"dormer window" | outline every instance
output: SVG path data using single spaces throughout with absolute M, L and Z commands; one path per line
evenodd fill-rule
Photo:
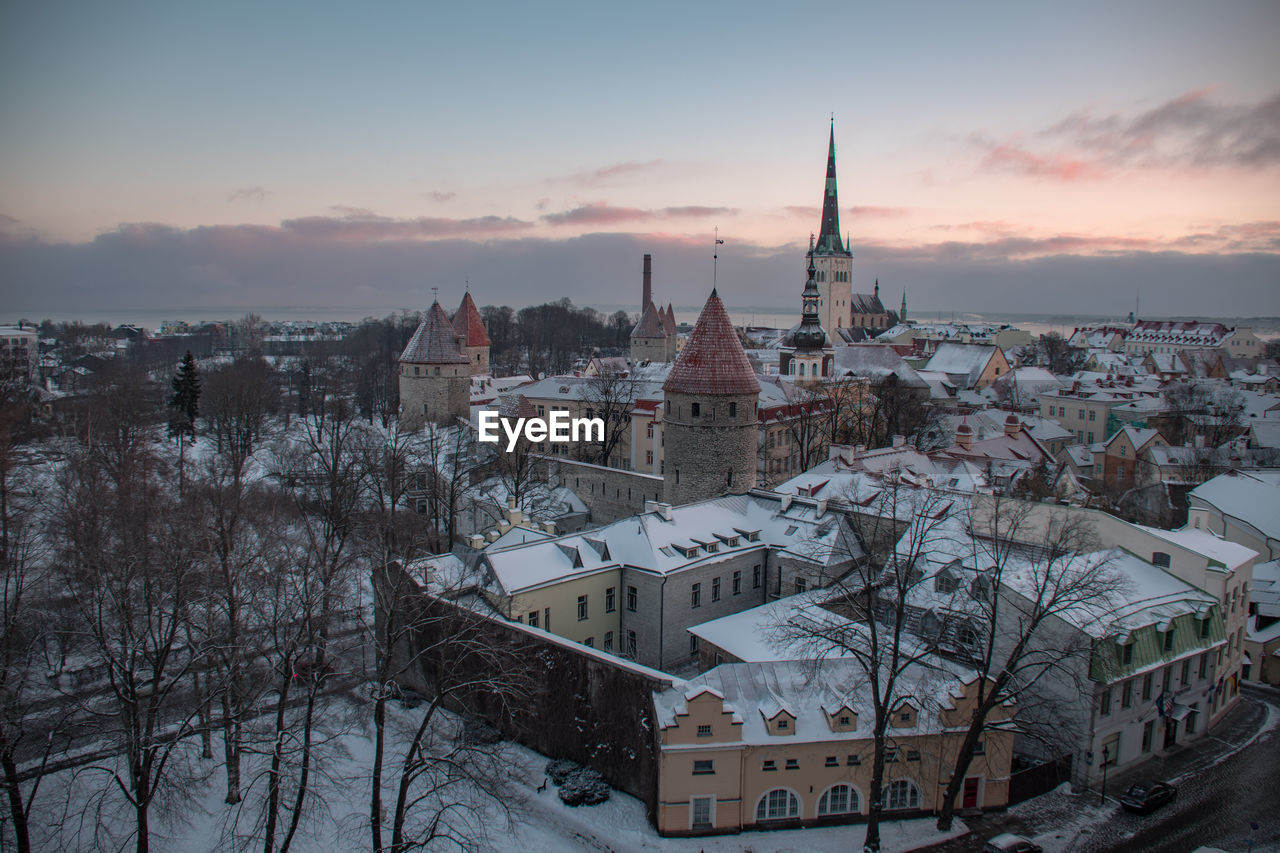
M 790 722 L 787 718 L 783 717 L 777 720 L 776 725 L 777 730 L 790 730 Z
M 1171 625 L 1164 633 L 1163 651 L 1172 651 L 1174 647 L 1174 637 L 1175 631 L 1173 626 Z

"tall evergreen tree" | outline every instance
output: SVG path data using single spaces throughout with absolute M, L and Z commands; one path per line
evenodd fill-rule
M 184 486 L 185 448 L 187 441 L 195 442 L 195 423 L 198 416 L 201 383 L 192 352 L 188 350 L 171 382 L 172 393 L 168 400 L 170 415 L 168 429 L 169 436 L 177 440 L 179 451 L 179 483 L 181 492 Z

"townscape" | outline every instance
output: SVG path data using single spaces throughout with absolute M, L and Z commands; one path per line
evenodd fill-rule
M 984 843 L 1021 804 L 1115 802 L 1114 778 L 1154 782 L 1162 763 L 1225 738 L 1280 680 L 1280 345 L 1241 325 L 1141 317 L 1039 336 L 1009 324 L 916 321 L 902 292 L 853 293 L 853 249 L 840 227 L 834 125 L 828 140 L 821 217 L 787 287 L 801 320 L 788 329 L 734 324 L 732 280 L 706 288 L 693 324 L 677 322 L 677 294 L 663 292 L 662 255 L 633 258 L 632 308 L 606 315 L 564 300 L 516 309 L 486 304 L 482 281 L 419 312 L 360 322 L 280 323 L 258 318 L 146 328 L 28 321 L 2 327 L 0 768 L 8 804 L 0 829 L 7 849 L 371 849 L 634 849 L 742 838 L 749 848 L 907 849 L 932 843 Z M 514 430 L 496 444 L 476 440 L 484 413 L 508 425 L 565 415 L 601 424 L 572 442 Z M 1077 816 L 1027 833 L 1047 849 L 1092 849 Z M 623 831 L 589 816 L 612 799 L 643 819 Z M 1202 842 L 1241 842 L 1244 830 L 1201 832 Z M 1249 842 L 1280 840 L 1275 819 Z

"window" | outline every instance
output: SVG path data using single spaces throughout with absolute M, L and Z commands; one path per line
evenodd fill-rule
M 776 760 L 764 760 L 762 763 L 762 771 L 776 771 Z
M 1145 701 L 1152 699 L 1152 677 L 1151 673 L 1148 673 L 1144 676 L 1142 688 L 1142 699 Z
M 626 635 L 626 654 L 631 657 L 635 657 L 637 653 L 638 642 L 637 641 L 637 633 L 633 630 L 629 630 Z
M 608 614 L 614 612 L 616 608 L 616 596 L 614 587 L 610 587 L 606 589 L 605 596 L 605 610 Z
M 1181 684 L 1186 687 L 1190 682 L 1190 668 L 1191 662 L 1189 658 L 1182 662 L 1180 677 Z
M 795 770 L 799 769 L 798 759 L 792 758 L 787 758 L 786 761 L 785 769 L 790 770 Z
M 911 782 L 907 780 L 895 780 L 888 785 L 887 792 L 887 799 L 886 810 L 899 810 L 919 808 L 919 789 Z
M 786 717 L 782 717 L 777 720 L 776 727 L 779 730 L 789 730 L 790 722 Z
M 860 766 L 861 762 L 859 754 L 848 754 L 846 757 L 846 766 Z
M 857 793 L 848 784 L 837 784 L 828 789 L 819 800 L 818 815 L 846 814 L 859 811 L 859 802 Z
M 694 760 L 692 775 L 714 775 L 714 760 Z
M 1096 410 L 1090 410 L 1088 414 L 1088 421 L 1096 421 Z
M 742 571 L 734 571 L 732 577 L 732 594 L 737 595 L 741 593 L 742 581 Z
M 1171 555 L 1165 552 L 1153 552 L 1152 559 L 1151 561 L 1154 566 L 1164 568 L 1169 568 L 1171 564 Z
M 713 797 L 705 796 L 691 798 L 692 812 L 692 828 L 697 829 L 704 829 L 711 828 L 712 824 L 712 817 L 711 817 Z
M 1122 662 L 1124 665 L 1128 665 L 1132 663 L 1133 655 L 1133 643 L 1130 642 L 1123 645 L 1122 650 Z
M 1147 722 L 1144 726 L 1142 735 L 1141 750 L 1144 753 L 1151 753 L 1155 721 L 1153 720 Z
M 691 404 L 691 413 L 692 417 L 700 417 L 700 403 L 695 402 Z
M 753 568 L 753 588 L 760 588 L 761 584 L 761 566 L 757 564 Z
M 629 612 L 636 612 L 637 608 L 638 593 L 636 586 L 627 586 L 627 601 L 626 605 Z
M 535 628 L 539 627 L 539 612 L 535 610 L 530 612 L 528 615 L 528 625 Z
M 920 761 L 920 750 L 910 749 L 907 752 L 907 761 Z
M 1199 712 L 1198 707 L 1198 703 L 1191 705 L 1191 711 L 1186 718 L 1185 727 L 1185 732 L 1189 734 L 1195 732 L 1197 717 Z
M 1174 647 L 1174 635 L 1175 631 L 1172 625 L 1164 632 L 1163 643 L 1163 651 L 1171 651 Z
M 594 648 L 594 637 L 589 635 L 583 642 L 584 645 L 591 648 Z
M 973 754 L 976 755 L 985 755 L 985 741 L 977 741 L 974 745 Z
M 1132 704 L 1133 692 L 1132 688 L 1133 684 L 1132 680 L 1128 680 L 1123 683 L 1121 705 L 1125 709 L 1130 708 Z
M 884 759 L 886 763 L 893 763 L 898 761 L 898 753 L 899 751 L 897 747 L 885 747 L 885 757 Z
M 729 405 L 729 412 L 728 410 L 729 417 L 736 417 L 736 402 L 730 402 Z
M 798 797 L 790 791 L 785 789 L 774 789 L 762 796 L 758 803 L 756 810 L 756 820 L 760 821 L 796 818 L 800 817 L 800 805 Z
M 543 609 L 543 628 L 549 632 L 551 631 L 551 618 L 550 607 Z
M 839 762 L 837 756 L 828 756 L 825 758 L 824 765 L 826 767 L 839 767 Z
M 698 638 L 694 635 L 690 635 L 690 646 L 689 651 L 691 659 L 692 658 L 696 657 L 698 653 Z
M 711 598 L 712 602 L 719 601 L 721 596 L 721 579 L 717 577 L 712 580 L 712 585 Z
M 842 726 L 846 726 L 851 725 L 851 717 L 848 715 L 841 715 L 838 719 L 838 724 Z
M 701 583 L 693 583 L 691 589 L 691 608 L 698 608 L 701 604 Z
M 708 724 L 701 724 L 697 726 L 697 737 L 712 737 L 712 726 Z
M 1198 676 L 1201 680 L 1207 676 L 1208 657 L 1208 653 L 1200 654 Z
M 1200 622 L 1200 637 L 1203 639 L 1208 638 L 1210 631 L 1210 618 L 1207 614 Z
M 588 595 L 581 595 L 577 597 L 577 617 L 578 621 L 585 621 L 588 617 Z
M 912 710 L 908 709 L 901 712 L 900 717 L 900 721 L 909 723 L 911 720 L 911 711 Z
M 1117 732 L 1103 741 L 1102 748 L 1102 760 L 1101 767 L 1115 767 L 1118 763 L 1120 736 Z
M 796 593 L 804 593 L 807 589 L 807 580 L 802 577 L 796 577 L 794 583 Z
M 1107 688 L 1102 692 L 1100 699 L 1099 716 L 1106 716 L 1110 714 L 1111 710 L 1111 689 Z
M 604 635 L 603 648 L 604 651 L 611 652 L 613 648 L 614 637 L 613 632 L 609 631 Z

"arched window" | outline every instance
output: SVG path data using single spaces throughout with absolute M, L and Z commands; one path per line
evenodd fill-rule
M 788 789 L 778 788 L 770 791 L 763 795 L 758 802 L 756 810 L 756 821 L 762 821 L 792 819 L 800 817 L 800 803 L 798 797 Z
M 818 809 L 818 816 L 854 813 L 859 812 L 859 800 L 857 791 L 847 784 L 837 784 L 826 790 L 820 799 Z
M 902 810 L 919 808 L 920 798 L 919 789 L 909 780 L 895 780 L 887 786 L 886 810 Z

